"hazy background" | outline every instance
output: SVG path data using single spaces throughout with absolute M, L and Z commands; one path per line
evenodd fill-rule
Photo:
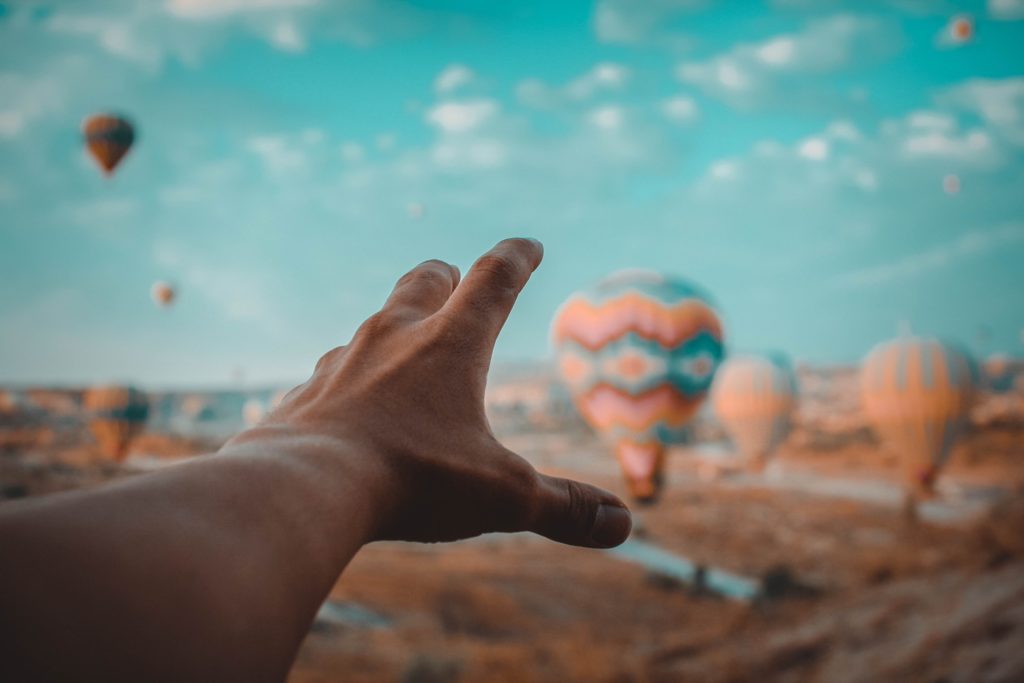
M 1024 3 L 1012 0 L 954 3 L 924 0 L 899 2 L 650 0 L 446 2 L 271 0 L 128 1 L 2 4 L 0 11 L 0 380 L 70 384 L 119 379 L 154 386 L 272 382 L 302 379 L 321 352 L 348 339 L 357 324 L 380 305 L 398 275 L 422 260 L 437 256 L 468 268 L 474 257 L 505 235 L 535 235 L 547 245 L 546 261 L 521 299 L 496 352 L 499 362 L 548 356 L 548 324 L 568 293 L 619 267 L 649 267 L 695 279 L 711 292 L 722 310 L 731 349 L 780 349 L 813 363 L 852 363 L 902 325 L 965 342 L 979 355 L 1024 350 Z M 134 120 L 138 141 L 111 181 L 103 178 L 85 152 L 79 128 L 84 116 L 109 109 Z M 169 312 L 154 307 L 148 288 L 158 278 L 177 283 L 180 298 Z M 964 45 L 950 40 L 949 21 L 960 10 L 974 15 L 976 36 Z M 943 192 L 943 178 L 952 173 L 962 182 L 958 195 Z

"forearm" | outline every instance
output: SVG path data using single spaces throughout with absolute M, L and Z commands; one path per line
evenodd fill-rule
M 324 596 L 358 548 L 372 537 L 381 490 L 377 473 L 345 445 L 268 428 L 233 441 L 220 454 L 113 485 L 103 490 L 55 496 L 14 506 L 0 514 L 0 547 L 4 548 L 0 571 L 0 623 L 5 663 L 19 662 L 35 675 L 52 666 L 70 671 L 97 671 L 134 679 L 170 678 L 281 679 Z

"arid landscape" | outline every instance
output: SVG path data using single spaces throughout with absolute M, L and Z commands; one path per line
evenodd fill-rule
M 666 493 L 656 505 L 636 508 L 634 538 L 616 552 L 567 548 L 530 535 L 490 536 L 450 545 L 375 544 L 363 550 L 333 591 L 314 624 L 293 670 L 291 681 L 399 681 L 409 683 L 456 681 L 1016 681 L 1024 677 L 1024 394 L 983 394 L 974 408 L 970 432 L 957 447 L 939 483 L 937 499 L 921 504 L 916 522 L 903 509 L 897 456 L 882 448 L 860 418 L 853 372 L 804 369 L 798 425 L 763 474 L 746 474 L 733 464 L 728 446 L 710 415 L 702 415 L 694 428 L 694 443 L 670 454 Z M 158 409 L 122 464 L 105 461 L 88 433 L 77 391 L 17 389 L 5 392 L 1 411 L 0 494 L 7 500 L 89 486 L 122 476 L 134 476 L 213 451 L 231 430 L 244 428 L 243 406 L 250 420 L 273 399 L 274 391 L 150 395 Z M 580 422 L 544 368 L 496 375 L 487 400 L 496 434 L 541 469 L 591 481 L 624 495 L 617 466 L 604 445 Z M 692 581 L 675 566 L 650 560 L 652 547 L 709 577 L 723 571 L 756 587 L 755 597 L 723 595 L 714 580 Z

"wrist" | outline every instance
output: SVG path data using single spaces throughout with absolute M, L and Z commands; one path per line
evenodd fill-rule
M 327 525 L 330 534 L 338 524 L 350 536 L 357 528 L 360 545 L 374 540 L 393 506 L 396 488 L 383 460 L 375 457 L 372 449 L 342 434 L 324 434 L 316 431 L 280 422 L 263 424 L 239 434 L 226 443 L 218 453 L 218 457 L 247 459 L 262 463 L 274 471 L 278 490 L 290 500 L 298 500 Z

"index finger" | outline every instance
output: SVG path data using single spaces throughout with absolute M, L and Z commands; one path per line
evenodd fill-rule
M 532 273 L 539 265 L 543 256 L 543 247 L 539 241 L 526 238 L 511 238 L 502 241 L 478 259 L 448 301 L 445 307 L 452 311 L 456 319 L 479 328 L 489 346 L 493 344 L 508 317 L 516 300 Z

